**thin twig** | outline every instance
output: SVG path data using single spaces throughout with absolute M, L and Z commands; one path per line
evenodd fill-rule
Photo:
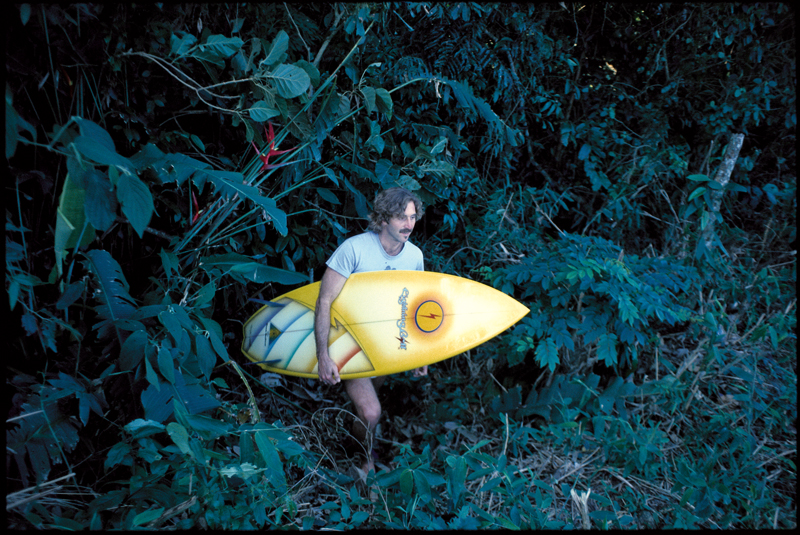
M 663 188 L 660 191 L 662 195 L 667 201 L 671 211 L 676 220 L 677 221 L 681 222 L 682 221 L 677 214 L 672 204 L 671 200 Z
M 697 347 L 691 354 L 680 366 L 678 370 L 675 375 L 676 381 L 694 362 L 703 352 L 703 346 L 710 340 L 706 337 L 699 342 Z
M 672 223 L 670 223 L 650 214 L 646 211 L 641 209 L 640 213 L 643 215 L 659 221 L 666 224 L 680 229 L 680 227 L 679 226 Z
M 510 218 L 508 218 L 507 213 L 513 199 L 514 194 L 513 192 L 503 212 L 503 214 L 498 225 L 498 231 L 501 228 L 504 220 L 507 219 L 511 222 L 516 225 L 516 223 Z
M 630 487 L 631 489 L 636 490 L 634 486 L 624 478 L 611 470 L 610 470 L 606 468 L 601 468 L 600 470 L 601 472 L 605 472 L 611 475 L 617 479 L 621 481 Z
M 30 413 L 22 414 L 18 416 L 7 419 L 7 423 L 20 419 L 39 414 L 43 412 L 42 410 L 38 410 Z
M 769 463 L 781 457 L 783 457 L 790 454 L 796 453 L 797 449 L 791 449 L 780 453 L 774 456 L 759 464 L 758 467 L 760 468 Z
M 570 475 L 583 468 L 587 466 L 601 448 L 596 448 L 582 464 L 577 465 L 571 470 L 553 481 L 557 483 Z
M 509 437 L 509 424 L 508 415 L 506 412 L 505 417 L 506 431 L 505 435 L 505 440 L 503 448 L 502 455 L 505 455 L 507 450 L 507 446 Z
M 190 499 L 182 503 L 164 511 L 158 518 L 149 523 L 146 527 L 149 529 L 157 528 L 160 524 L 172 517 L 176 516 L 192 506 L 197 502 L 197 496 L 192 496 Z
M 170 69 L 174 69 L 182 75 L 196 84 L 197 83 L 175 66 L 163 61 L 162 59 L 156 56 L 142 52 L 134 52 L 130 51 L 121 55 L 137 55 L 149 59 L 157 64 L 180 83 L 194 91 L 199 99 L 208 106 L 214 109 L 228 113 L 237 114 L 240 112 L 217 106 L 207 101 L 200 93 L 204 91 L 213 96 L 220 98 L 239 98 L 239 96 L 233 97 L 229 97 L 212 93 L 205 88 L 198 85 L 193 86 L 182 80 L 179 77 L 172 73 Z M 253 79 L 244 79 L 235 81 L 225 82 L 225 84 L 249 81 Z
M 295 22 L 287 5 L 285 1 L 283 4 L 292 23 L 307 51 L 308 59 L 311 62 L 311 51 L 308 45 L 305 41 L 296 23 Z
M 556 229 L 560 234 L 565 235 L 566 233 L 557 226 L 552 220 L 547 213 L 544 212 L 540 207 L 538 203 L 535 199 L 536 198 L 531 197 L 531 198 L 536 206 L 536 211 L 542 214 Z
M 147 232 L 159 237 L 170 241 L 174 239 L 174 237 L 156 229 L 150 227 L 146 227 L 143 232 Z M 115 221 L 122 224 L 130 223 L 127 219 L 117 216 Z

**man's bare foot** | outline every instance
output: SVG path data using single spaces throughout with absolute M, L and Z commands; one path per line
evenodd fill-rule
M 374 461 L 372 457 L 372 455 L 370 455 L 362 465 L 361 468 L 365 475 L 368 474 L 370 470 L 375 471 L 375 466 Z
M 375 467 L 373 455 L 370 455 L 368 459 L 363 462 L 360 466 L 351 466 L 351 471 L 356 473 L 361 481 L 366 487 L 370 470 L 375 471 Z M 370 488 L 368 491 L 369 499 L 373 502 L 378 500 L 378 494 Z
M 370 471 L 376 472 L 375 461 L 377 457 L 374 451 L 366 455 L 362 463 L 353 467 L 359 475 L 360 479 L 365 483 L 366 483 L 368 475 Z
M 375 456 L 374 452 L 370 452 L 366 461 L 362 465 L 361 469 L 365 475 L 365 484 L 368 475 L 371 469 L 374 474 L 376 470 L 375 467 L 374 460 Z M 368 490 L 368 496 L 371 502 L 376 502 L 378 498 L 377 493 L 370 487 Z

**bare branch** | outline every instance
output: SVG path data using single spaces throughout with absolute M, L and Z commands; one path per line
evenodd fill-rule
M 324 52 L 327 48 L 332 39 L 339 30 L 339 25 L 344 15 L 344 10 L 340 11 L 337 4 L 335 15 L 334 23 L 330 32 L 325 41 L 324 41 L 314 59 L 313 64 L 316 67 L 318 67 L 322 56 Z

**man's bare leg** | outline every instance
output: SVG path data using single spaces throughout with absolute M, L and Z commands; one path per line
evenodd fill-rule
M 366 459 L 361 468 L 366 474 L 375 469 L 371 451 L 371 438 L 378 423 L 381 412 L 381 406 L 377 396 L 377 391 L 383 383 L 386 377 L 360 378 L 344 381 L 346 390 L 354 404 L 358 418 L 353 424 L 353 434 L 364 446 L 366 450 Z

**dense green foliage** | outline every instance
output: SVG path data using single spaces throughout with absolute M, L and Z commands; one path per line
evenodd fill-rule
M 796 528 L 796 72 L 794 10 L 785 4 L 608 4 L 396 3 L 293 4 L 15 5 L 6 11 L 6 287 L 9 299 L 7 459 L 9 528 L 121 529 L 406 528 L 652 528 L 657 527 Z M 262 372 L 240 355 L 241 325 L 263 300 L 320 277 L 326 258 L 346 236 L 362 230 L 375 193 L 397 184 L 418 192 L 427 207 L 413 237 L 425 252 L 427 269 L 479 279 L 521 300 L 532 310 L 516 327 L 477 349 L 437 365 L 426 380 L 400 375 L 386 382 L 385 414 L 375 444 L 382 461 L 365 482 L 348 470 L 348 405 L 341 389 Z M 733 134 L 745 136 L 730 177 L 719 173 Z

